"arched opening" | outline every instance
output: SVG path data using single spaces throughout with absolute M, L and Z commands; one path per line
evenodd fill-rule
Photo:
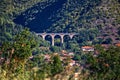
M 59 35 L 55 35 L 54 38 L 54 42 L 55 46 L 61 46 L 62 45 L 61 40 L 61 36 Z
M 79 37 L 78 35 L 74 35 L 72 38 L 72 41 L 76 41 L 79 42 L 76 40 L 79 40 L 78 36 Z
M 67 41 L 71 40 L 69 35 L 64 35 L 64 42 L 69 42 Z
M 48 47 L 50 46 L 50 42 L 45 40 L 46 35 L 40 34 L 37 36 L 39 37 L 38 40 L 39 40 L 38 44 L 40 48 L 47 47 Z
M 50 45 L 52 45 L 52 39 L 51 35 L 47 35 L 46 34 L 45 39 Z
M 65 35 L 64 38 L 64 48 L 70 50 L 70 51 L 74 51 L 76 49 L 74 49 L 77 45 L 78 47 L 76 39 L 78 38 L 78 35 L 74 35 L 72 34 L 70 35 Z
M 68 47 L 67 43 L 68 45 L 71 40 L 69 35 L 65 35 L 64 38 L 63 49 L 67 49 Z

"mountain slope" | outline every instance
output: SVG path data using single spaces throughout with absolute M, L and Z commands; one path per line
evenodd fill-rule
M 32 30 L 30 31 L 41 32 L 78 32 L 80 35 L 77 41 L 82 43 L 84 41 L 92 41 L 94 40 L 99 41 L 98 38 L 104 39 L 101 41 L 106 43 L 106 39 L 112 39 L 112 41 L 116 42 L 116 38 L 119 42 L 120 39 L 118 34 L 116 33 L 119 32 L 120 32 L 119 28 L 120 26 L 120 1 L 118 0 L 88 0 L 61 0 L 28 0 L 12 0 L 6 1 L 8 0 L 2 0 L 0 7 L 0 15 L 1 13 L 0 21 L 1 25 L 2 37 L 5 35 L 7 35 L 6 37 L 10 36 L 12 34 L 16 31 L 16 29 L 20 28 L 20 25 L 29 27 Z M 4 32 L 6 33 L 7 31 L 7 34 L 4 34 Z
M 37 3 L 39 4 L 33 5 L 35 6 L 29 9 L 24 12 L 14 20 L 16 23 L 21 24 L 25 26 L 31 27 L 30 28 L 31 30 L 37 32 L 42 32 L 44 30 L 48 29 L 51 24 L 53 24 L 53 21 L 48 18 L 52 16 L 53 16 L 53 15 L 58 13 L 58 10 L 62 8 L 62 6 L 66 1 L 67 0 L 60 1 L 62 0 L 54 0 L 56 1 L 52 0 L 51 1 L 42 3 Z
M 21 24 L 25 26 L 27 26 L 32 30 L 30 31 L 41 32 L 76 32 L 80 33 L 80 38 L 82 38 L 82 41 L 89 41 L 97 39 L 96 37 L 102 38 L 104 43 L 105 41 L 106 43 L 106 39 L 111 38 L 115 43 L 115 39 L 119 37 L 119 36 L 117 33 L 120 26 L 120 4 L 118 0 L 88 0 L 68 0 L 60 1 L 62 0 L 57 0 L 50 3 L 42 4 L 44 5 L 38 4 L 24 12 L 20 15 L 14 20 L 16 23 Z M 107 34 L 107 37 L 103 35 Z M 44 8 L 41 8 L 42 7 Z
M 16 16 L 20 14 L 26 10 L 27 9 L 38 3 L 43 2 L 47 2 L 50 0 L 0 0 L 0 43 L 1 43 L 5 41 L 11 41 L 13 36 L 14 35 L 22 30 L 23 26 L 16 24 L 13 22 L 13 19 L 17 17 Z
M 80 1 L 72 0 L 62 1 L 58 0 L 49 5 L 49 3 L 46 4 L 41 6 L 42 5 L 38 4 L 24 12 L 22 15 L 18 16 L 18 18 L 16 20 L 17 23 L 21 24 L 21 22 L 19 20 L 23 19 L 22 25 L 25 25 L 31 28 L 32 28 L 32 26 L 39 28 L 46 27 L 48 27 L 44 29 L 46 30 L 48 28 L 49 30 L 47 31 L 54 31 L 49 29 L 50 25 L 51 27 L 51 28 L 55 30 L 58 29 L 64 32 L 66 32 L 65 28 L 66 29 L 67 29 L 67 33 L 69 31 L 68 28 L 71 28 L 72 26 L 78 27 L 84 27 L 82 28 L 93 26 L 98 26 L 95 22 L 100 20 L 100 19 L 102 20 L 106 18 L 112 18 L 119 19 L 119 3 L 117 1 L 113 0 L 103 0 L 105 1 L 98 0 L 100 1 L 94 0 L 88 0 L 90 1 L 84 0 L 78 0 Z M 115 11 L 118 12 L 116 15 Z M 45 7 L 43 8 L 39 9 L 41 8 L 39 7 Z M 117 22 L 119 21 L 118 19 Z M 27 14 L 27 18 L 26 16 Z M 40 32 L 39 30 L 38 32 Z M 34 31 L 34 28 L 33 29 Z

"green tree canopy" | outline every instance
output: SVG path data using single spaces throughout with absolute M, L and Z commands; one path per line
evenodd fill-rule
M 117 47 L 113 46 L 111 47 L 110 48 L 106 50 L 106 49 L 99 47 L 101 48 L 98 48 L 99 55 L 96 56 L 98 57 L 95 57 L 91 54 L 85 54 L 87 55 L 86 59 L 87 57 L 86 65 L 90 65 L 87 67 L 90 72 L 90 74 L 89 78 L 94 78 L 94 80 L 119 80 L 120 78 L 120 74 L 119 76 L 120 72 L 120 47 Z

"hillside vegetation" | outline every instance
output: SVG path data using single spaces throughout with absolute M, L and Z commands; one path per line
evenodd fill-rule
M 13 22 L 14 19 L 23 12 L 30 8 L 30 7 L 34 7 L 32 6 L 38 3 L 49 2 L 51 1 L 47 0 L 8 0 L 10 1 L 6 0 L 0 0 L 0 43 L 4 42 L 5 41 L 10 41 L 15 34 L 20 32 L 24 26 L 25 28 L 26 26 L 19 25 Z
M 106 40 L 111 40 L 112 43 L 116 43 L 119 42 L 119 34 L 116 32 L 119 32 L 120 22 L 120 4 L 118 0 L 88 0 L 77 0 L 79 1 L 73 0 L 67 0 L 63 1 L 59 0 L 56 0 L 49 3 L 39 3 L 28 9 L 20 15 L 15 18 L 14 21 L 15 23 L 20 24 L 24 26 L 28 26 L 31 30 L 31 31 L 40 32 L 76 32 L 80 34 L 79 39 L 76 40 L 80 43 L 87 43 L 88 41 L 92 41 L 95 43 L 111 43 Z M 102 38 L 102 42 L 101 40 Z
M 63 79 L 70 80 L 78 79 L 83 80 L 120 80 L 120 49 L 119 44 L 113 45 L 115 43 L 120 43 L 120 0 L 0 0 L 0 80 L 47 80 L 45 79 L 54 80 L 65 80 Z M 55 39 L 55 46 L 50 46 L 50 44 L 37 36 L 31 31 L 40 32 L 68 32 L 70 33 L 75 32 L 80 34 L 76 36 L 71 40 L 69 40 L 68 36 L 65 36 L 64 44 L 60 45 L 60 39 Z M 81 47 L 82 46 L 91 45 L 94 50 L 93 52 L 84 52 Z M 108 44 L 107 47 L 100 45 L 102 44 Z M 70 53 L 73 54 L 74 55 L 70 55 Z M 30 32 L 29 29 L 27 29 L 30 28 Z
M 31 31 L 40 32 L 76 32 L 80 34 L 79 38 L 75 40 L 77 40 L 77 42 L 82 43 L 86 43 L 89 41 L 93 41 L 93 43 L 108 43 L 107 40 L 109 40 L 113 42 L 114 43 L 119 42 L 120 28 L 120 4 L 119 0 L 88 0 L 78 0 L 80 1 L 72 0 L 67 0 L 63 1 L 59 0 L 15 0 L 8 0 L 10 1 L 5 0 L 1 0 L 0 5 L 0 34 L 1 32 L 0 42 L 4 41 L 11 40 L 13 35 L 17 33 L 24 27 L 29 27 Z M 102 38 L 102 42 L 101 40 Z

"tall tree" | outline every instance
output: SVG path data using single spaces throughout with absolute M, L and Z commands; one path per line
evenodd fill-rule
M 3 65 L 0 66 L 2 66 L 5 71 L 6 69 L 6 71 L 8 75 L 5 76 L 9 76 L 11 74 L 17 74 L 22 72 L 23 74 L 25 67 L 26 61 L 28 60 L 31 55 L 32 57 L 32 51 L 36 44 L 36 43 L 35 39 L 31 36 L 31 34 L 28 29 L 24 29 L 20 34 L 16 35 L 14 39 L 13 38 L 13 42 L 9 42 L 2 44 L 1 49 L 2 52 L 1 57 L 4 58 L 4 62 Z

